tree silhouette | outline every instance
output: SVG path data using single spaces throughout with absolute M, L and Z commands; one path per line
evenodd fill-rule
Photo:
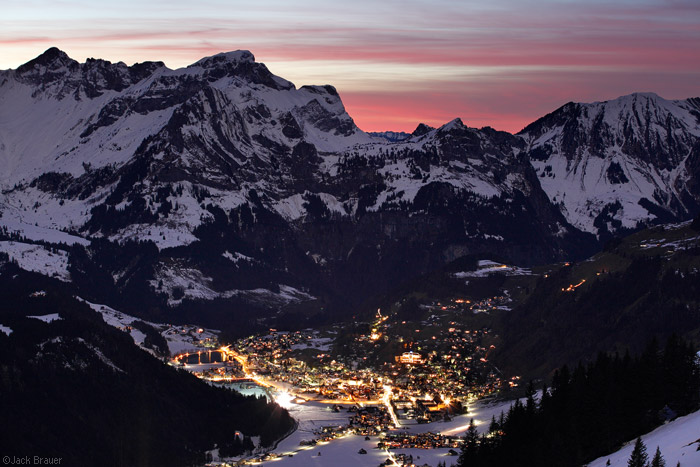
M 665 467 L 666 465 L 665 461 L 661 453 L 659 448 L 658 445 L 654 456 L 651 463 L 651 467 Z
M 646 447 L 642 441 L 641 437 L 638 437 L 635 443 L 635 445 L 629 460 L 628 461 L 628 467 L 648 467 L 648 457 Z

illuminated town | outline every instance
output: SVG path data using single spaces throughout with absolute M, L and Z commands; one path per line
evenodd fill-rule
M 495 340 L 488 329 L 467 329 L 451 318 L 466 311 L 478 313 L 469 300 L 456 298 L 446 303 L 436 302 L 426 308 L 431 314 L 427 320 L 417 323 L 390 319 L 378 309 L 372 322 L 358 323 L 354 329 L 332 327 L 328 329 L 287 332 L 272 330 L 266 335 L 251 336 L 223 346 L 209 335 L 198 341 L 196 337 L 203 329 L 192 332 L 194 347 L 173 357 L 171 364 L 188 370 L 211 383 L 233 389 L 246 395 L 264 396 L 287 408 L 294 404 L 324 404 L 330 411 L 347 413 L 347 423 L 319 426 L 311 438 L 300 441 L 303 446 L 316 446 L 351 434 L 376 438 L 380 449 L 412 448 L 425 449 L 450 448 L 459 450 L 461 438 L 430 432 L 409 434 L 404 431 L 407 427 L 448 421 L 467 412 L 468 404 L 506 388 L 519 386 L 519 377 L 505 379 L 489 361 L 489 354 L 495 347 Z M 506 300 L 503 296 L 479 302 L 478 307 L 498 307 Z M 251 463 L 269 460 L 273 454 L 269 453 L 246 460 Z

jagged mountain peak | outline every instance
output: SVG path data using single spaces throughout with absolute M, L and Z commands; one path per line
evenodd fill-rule
M 305 141 L 324 151 L 335 151 L 352 145 L 371 142 L 371 138 L 358 129 L 346 111 L 337 90 L 332 86 L 304 86 L 298 91 L 291 82 L 274 75 L 248 51 L 227 52 L 204 58 L 187 68 L 168 70 L 162 62 L 144 62 L 128 67 L 122 62 L 88 59 L 83 65 L 71 59 L 64 53 L 55 48 L 24 67 L 25 73 L 5 72 L 8 78 L 0 89 L 0 99 L 4 102 L 0 116 L 8 118 L 20 108 L 24 117 L 0 129 L 0 183 L 30 182 L 43 173 L 51 171 L 80 176 L 86 163 L 93 169 L 121 165 L 129 160 L 147 137 L 167 140 L 158 145 L 160 154 L 182 153 L 174 160 L 199 160 L 206 165 L 213 161 L 216 167 L 245 165 L 252 157 L 262 164 L 291 152 L 300 142 Z M 60 125 L 51 124 L 49 115 L 61 115 Z M 26 127 L 31 127 L 37 138 L 25 138 Z M 196 140 L 201 147 L 184 149 Z M 54 67 L 47 72 L 46 63 Z M 69 62 L 70 67 L 58 65 Z
M 600 102 L 623 101 L 635 101 L 640 99 L 663 100 L 667 100 L 662 97 L 657 94 L 657 93 L 649 91 L 644 91 L 642 92 L 635 92 L 617 97 L 617 98 L 604 101 Z
M 458 135 L 467 132 L 471 131 L 475 131 L 475 129 L 471 128 L 464 124 L 461 118 L 457 117 L 448 122 L 441 126 L 436 129 L 436 135 L 444 136 L 449 135 Z
M 127 66 L 124 62 L 113 63 L 107 60 L 91 57 L 86 59 L 85 63 L 80 63 L 72 58 L 65 52 L 56 47 L 51 47 L 37 57 L 19 66 L 16 71 L 21 75 L 36 71 L 42 72 L 49 71 L 56 71 L 64 68 L 74 72 L 80 70 L 86 72 L 97 69 L 118 69 L 127 70 L 131 73 L 138 76 L 144 77 L 151 74 L 156 70 L 160 68 L 165 68 L 164 62 L 160 61 L 148 61 L 137 63 L 131 66 Z
M 242 79 L 250 83 L 261 85 L 277 90 L 284 90 L 295 89 L 295 86 L 290 82 L 272 74 L 264 64 L 256 62 L 254 56 L 250 51 L 244 50 L 238 50 L 236 51 L 221 53 L 201 59 L 188 67 L 186 68 L 191 70 L 198 69 L 203 69 L 203 77 L 210 82 L 221 80 L 223 78 Z
M 237 51 L 223 52 L 203 58 L 188 67 L 193 67 L 198 66 L 204 68 L 208 68 L 217 67 L 224 63 L 242 63 L 240 62 L 255 63 L 255 56 L 249 50 L 235 50 Z
M 32 86 L 34 97 L 42 96 L 61 100 L 71 95 L 77 101 L 85 98 L 92 99 L 102 96 L 105 91 L 121 91 L 138 82 L 154 74 L 157 70 L 166 68 L 163 62 L 149 62 L 137 63 L 132 66 L 128 66 L 121 61 L 116 63 L 101 59 L 89 58 L 83 63 L 78 62 L 56 47 L 52 47 L 36 58 L 22 65 L 14 73 L 11 69 L 8 74 L 18 81 Z
M 63 51 L 55 47 L 51 47 L 37 57 L 16 68 L 18 73 L 25 73 L 38 68 L 49 69 L 56 69 L 64 67 L 71 67 L 75 68 L 79 65 L 78 62 L 72 59 Z
M 340 97 L 335 87 L 331 85 L 305 85 L 300 88 L 300 90 L 305 90 L 312 93 L 322 95 L 329 95 L 335 97 Z
M 435 128 L 424 123 L 419 123 L 415 130 L 410 134 L 415 137 L 422 136 L 434 130 Z
M 627 121 L 631 124 L 641 127 L 652 125 L 664 125 L 670 116 L 676 124 L 681 125 L 694 134 L 700 136 L 700 114 L 697 99 L 675 100 L 666 99 L 653 92 L 636 92 L 626 95 L 620 96 L 614 99 L 589 103 L 569 102 L 552 112 L 530 124 L 518 133 L 528 138 L 537 137 L 558 125 L 564 125 L 573 120 L 590 121 L 589 125 L 604 123 L 618 125 Z M 694 115 L 696 118 L 687 118 Z
M 661 127 L 669 124 L 684 128 L 696 135 L 700 135 L 700 127 L 697 122 L 687 116 L 692 109 L 691 101 L 683 100 L 672 100 L 666 99 L 653 92 L 638 92 L 607 101 L 591 103 L 590 107 L 598 108 L 600 112 L 605 114 L 606 121 L 611 124 L 633 118 L 639 126 L 646 127 L 653 125 Z
M 589 104 L 583 103 L 577 103 L 571 102 L 568 104 L 595 105 L 601 105 L 603 104 L 620 106 L 636 104 L 650 104 L 668 107 L 676 105 L 684 107 L 688 105 L 694 106 L 698 104 L 694 102 L 699 98 L 675 99 L 669 99 L 651 91 L 646 91 L 642 92 L 635 92 L 617 97 L 617 98 L 600 101 L 594 101 Z
M 442 130 L 451 131 L 449 130 L 457 129 L 461 129 L 466 128 L 466 126 L 461 119 L 462 118 L 457 117 L 447 123 L 441 127 L 439 128 Z

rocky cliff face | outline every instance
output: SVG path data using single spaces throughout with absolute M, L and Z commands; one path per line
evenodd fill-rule
M 573 104 L 529 126 L 522 135 L 466 127 L 458 118 L 437 129 L 421 125 L 410 135 L 367 134 L 357 128 L 333 86 L 296 86 L 272 74 L 247 51 L 218 54 L 176 71 L 155 62 L 128 66 L 93 59 L 81 65 L 54 48 L 44 54 L 15 70 L 0 71 L 0 159 L 2 188 L 0 224 L 31 239 L 79 244 L 70 252 L 70 275 L 84 287 L 124 296 L 126 290 L 157 306 L 191 308 L 196 301 L 233 302 L 273 310 L 313 303 L 317 309 L 351 308 L 369 295 L 381 293 L 403 281 L 470 253 L 528 265 L 585 255 L 597 248 L 592 229 L 549 189 L 548 180 L 567 178 L 546 166 L 561 159 L 564 167 L 589 167 L 593 158 L 601 158 L 612 137 L 619 147 L 633 147 L 609 128 L 604 142 L 591 135 L 601 132 L 581 119 L 594 112 Z M 657 147 L 667 148 L 669 161 L 657 170 L 673 172 L 683 210 L 669 211 L 680 218 L 694 209 L 680 194 L 683 189 L 694 200 L 694 178 L 680 175 L 680 166 L 689 174 L 698 156 L 677 154 L 692 147 L 695 136 L 684 136 L 688 117 L 668 123 L 672 135 L 668 140 L 643 139 L 649 167 L 656 165 Z M 628 191 L 625 179 L 632 180 L 630 169 L 609 157 L 606 183 Z M 637 125 L 621 133 L 638 135 Z M 621 210 L 607 209 L 614 220 Z
M 559 206 L 569 221 L 578 228 L 605 237 L 624 229 L 655 221 L 665 222 L 690 218 L 699 208 L 700 193 L 697 188 L 700 173 L 697 169 L 700 146 L 700 98 L 670 101 L 651 93 L 637 93 L 609 101 L 590 104 L 569 103 L 525 128 L 520 134 L 527 143 L 527 152 L 550 199 Z

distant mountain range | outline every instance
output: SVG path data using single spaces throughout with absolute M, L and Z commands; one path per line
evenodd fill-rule
M 527 265 L 589 256 L 611 237 L 649 223 L 688 220 L 700 211 L 700 98 L 671 102 L 653 94 L 635 94 L 604 103 L 566 105 L 531 124 L 516 135 L 487 128 L 469 128 L 458 118 L 436 129 L 422 124 L 412 133 L 365 133 L 356 126 L 333 86 L 296 86 L 272 74 L 247 51 L 224 53 L 203 59 L 186 68 L 171 70 L 158 61 L 129 66 L 91 59 L 82 65 L 54 47 L 15 70 L 0 71 L 0 221 L 5 237 L 41 244 L 32 251 L 42 259 L 52 244 L 66 243 L 61 263 L 32 262 L 35 270 L 54 273 L 74 282 L 84 296 L 108 303 L 121 300 L 126 309 L 198 311 L 202 302 L 228 309 L 233 305 L 263 315 L 284 309 L 305 316 L 327 311 L 351 313 L 369 295 L 380 294 L 403 282 L 466 255 L 488 256 Z M 15 257 L 28 250 L 2 241 L 0 249 Z

